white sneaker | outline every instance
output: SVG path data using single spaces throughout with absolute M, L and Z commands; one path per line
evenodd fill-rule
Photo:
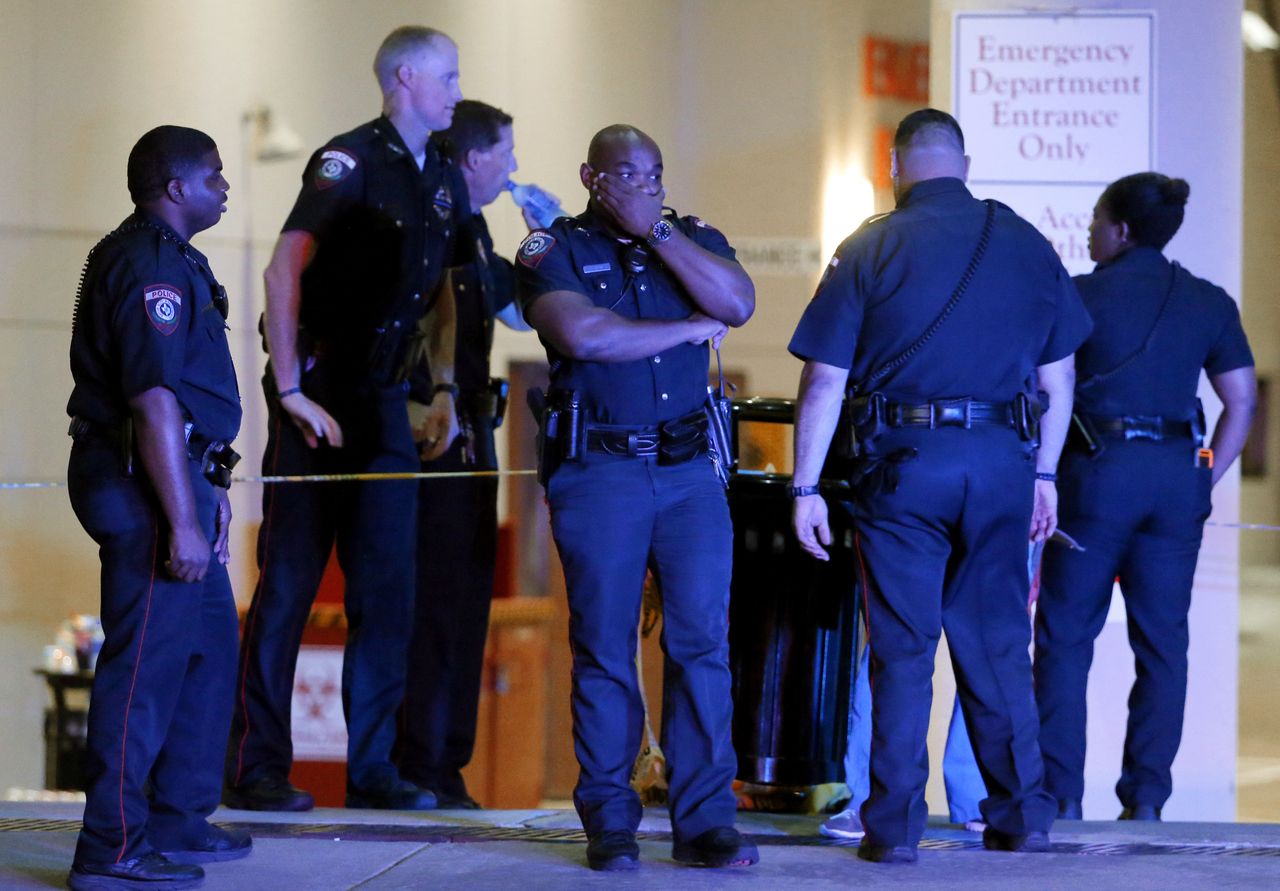
M 987 828 L 987 824 L 980 820 L 969 820 L 964 823 L 964 827 L 966 831 L 982 834 Z
M 848 839 L 861 839 L 865 834 L 858 811 L 859 810 L 850 808 L 843 811 L 829 818 L 821 825 L 820 830 L 821 835 L 831 838 Z

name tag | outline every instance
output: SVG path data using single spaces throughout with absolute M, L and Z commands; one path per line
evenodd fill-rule
M 609 262 L 604 263 L 585 265 L 582 268 L 582 273 L 588 275 L 603 273 L 611 271 L 612 267 Z

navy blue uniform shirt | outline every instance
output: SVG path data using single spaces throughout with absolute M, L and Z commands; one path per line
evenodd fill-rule
M 470 259 L 469 246 L 455 238 L 458 222 L 470 216 L 469 200 L 461 175 L 435 146 L 428 145 L 422 170 L 392 123 L 385 116 L 332 139 L 312 156 L 304 171 L 302 189 L 282 230 L 309 232 L 317 241 L 317 254 L 302 275 L 301 322 L 314 337 L 347 343 L 370 336 L 375 327 L 410 328 L 430 309 L 447 268 Z
M 225 299 L 203 255 L 159 219 L 138 210 L 93 249 L 85 266 L 71 342 L 70 362 L 74 385 L 67 412 L 107 429 L 117 426 L 131 415 L 129 399 L 157 386 L 173 391 L 185 417 L 210 439 L 234 440 L 241 422 L 240 398 L 226 334 Z
M 788 347 L 799 358 L 851 370 L 850 381 L 859 382 L 915 342 L 943 309 L 972 258 L 986 218 L 986 204 L 972 197 L 961 179 L 939 178 L 914 184 L 893 212 L 869 220 L 839 246 Z M 1028 392 L 1035 368 L 1070 356 L 1089 333 L 1091 322 L 1068 275 L 1049 243 L 1035 228 L 1006 207 L 998 205 L 987 252 L 955 310 L 920 351 L 875 387 L 896 402 L 916 403 L 943 398 L 969 397 L 986 401 L 1010 401 L 1018 392 Z
M 1107 415 L 1155 415 L 1183 421 L 1192 418 L 1201 368 L 1211 376 L 1255 364 L 1235 303 L 1222 289 L 1181 269 L 1175 280 L 1172 265 L 1156 248 L 1134 247 L 1087 275 L 1076 276 L 1075 283 L 1097 327 L 1077 355 L 1076 409 L 1089 413 Z M 1139 352 L 1154 330 L 1148 350 L 1114 376 L 1089 385 L 1091 376 L 1106 374 Z M 1157 327 L 1156 320 L 1167 297 L 1169 303 Z
M 679 282 L 643 240 L 621 240 L 609 234 L 590 210 L 576 218 L 559 218 L 551 227 L 533 232 L 523 242 L 517 254 L 516 271 L 518 294 L 527 318 L 529 307 L 544 293 L 566 290 L 585 295 L 594 303 L 628 319 L 683 320 L 698 309 Z M 606 424 L 652 425 L 686 415 L 701 407 L 707 396 L 709 345 L 683 343 L 654 356 L 627 362 L 577 361 L 561 355 L 544 340 L 555 386 L 579 391 L 593 421 Z M 673 220 L 683 233 L 703 248 L 720 257 L 736 261 L 736 253 L 720 232 L 692 215 Z M 637 242 L 650 252 L 644 272 L 632 274 L 623 259 Z

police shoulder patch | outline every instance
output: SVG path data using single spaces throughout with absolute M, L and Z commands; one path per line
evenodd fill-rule
M 155 283 L 143 287 L 144 304 L 149 322 L 162 335 L 169 336 L 177 329 L 181 314 L 182 292 L 175 286 L 165 283 Z
M 555 238 L 544 230 L 536 230 L 528 235 L 521 244 L 517 253 L 517 261 L 529 268 L 536 268 L 556 242 Z
M 347 177 L 357 167 L 357 159 L 347 151 L 337 148 L 331 148 L 323 151 L 320 155 L 319 163 L 315 170 L 314 181 L 317 188 L 325 189 L 337 184 Z

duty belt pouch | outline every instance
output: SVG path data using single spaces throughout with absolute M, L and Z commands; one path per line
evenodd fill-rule
M 1089 416 L 1078 412 L 1073 412 L 1067 438 L 1068 444 L 1074 449 L 1084 454 L 1091 459 L 1096 459 L 1105 452 L 1105 444 Z
M 232 481 L 231 476 L 232 471 L 239 461 L 241 456 L 231 448 L 229 443 L 220 440 L 211 442 L 204 451 L 201 460 L 201 471 L 205 478 L 214 485 L 223 488 L 229 489 Z
M 708 447 L 708 437 L 709 421 L 705 413 L 699 413 L 665 423 L 659 428 L 658 463 L 663 466 L 684 463 L 704 452 Z

